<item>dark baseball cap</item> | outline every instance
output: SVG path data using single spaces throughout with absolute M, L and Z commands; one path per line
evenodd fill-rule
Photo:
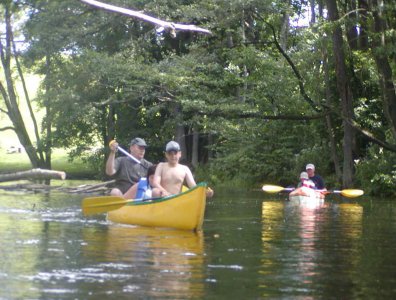
M 135 145 L 141 146 L 143 147 L 147 147 L 147 145 L 145 141 L 144 140 L 144 139 L 137 137 L 133 139 L 132 139 L 130 143 L 130 146 Z
M 181 151 L 180 146 L 177 142 L 173 141 L 169 141 L 171 142 L 167 143 L 165 151 L 168 152 L 173 151 L 177 151 L 175 152 Z

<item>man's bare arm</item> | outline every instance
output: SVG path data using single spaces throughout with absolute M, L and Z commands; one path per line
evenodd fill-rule
M 157 190 L 159 192 L 159 196 L 167 196 L 171 194 L 161 185 L 161 184 L 163 168 L 164 163 L 159 163 L 156 169 L 153 180 L 153 188 Z
M 187 166 L 184 166 L 186 175 L 185 180 L 187 184 L 188 187 L 191 188 L 196 186 L 196 183 L 191 171 Z
M 114 165 L 115 157 L 115 153 L 118 146 L 118 144 L 116 141 L 109 146 L 110 147 L 110 151 L 109 156 L 106 163 L 106 169 L 105 171 L 107 175 L 111 176 L 115 174 L 116 172 Z

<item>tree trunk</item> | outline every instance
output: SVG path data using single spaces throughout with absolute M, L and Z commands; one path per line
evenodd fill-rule
M 380 75 L 380 86 L 382 90 L 384 104 L 383 106 L 385 115 L 390 125 L 393 136 L 396 140 L 396 91 L 391 66 L 386 55 L 386 47 L 388 46 L 386 40 L 385 33 L 387 25 L 381 14 L 381 11 L 376 0 L 372 0 L 372 11 L 374 19 L 374 32 L 372 52 Z
M 3 68 L 4 76 L 6 83 L 7 89 L 0 83 L 0 89 L 4 99 L 7 109 L 8 115 L 14 127 L 15 132 L 20 142 L 24 147 L 33 167 L 39 167 L 44 166 L 44 161 L 40 159 L 36 150 L 31 141 L 21 114 L 18 104 L 17 96 L 15 92 L 16 88 L 13 79 L 13 75 L 11 69 L 11 64 L 13 37 L 11 22 L 11 10 L 10 3 L 6 3 L 4 6 L 4 12 L 6 33 L 5 38 L 5 48 L 0 39 L 0 46 L 1 60 Z
M 309 0 L 311 16 L 310 20 L 310 24 L 312 25 L 316 23 L 316 16 L 315 7 L 316 5 L 315 0 Z
M 182 155 L 181 159 L 185 160 L 183 161 L 188 161 L 188 156 L 185 138 L 185 130 L 184 125 L 180 124 L 176 124 L 176 136 L 175 140 L 179 143 L 182 153 Z
M 23 88 L 24 94 L 29 111 L 30 117 L 32 121 L 34 129 L 35 137 L 39 144 L 40 139 L 39 128 L 34 114 L 33 107 L 32 107 L 30 99 L 25 80 L 24 75 L 22 71 L 22 67 L 21 67 L 17 53 L 15 42 L 12 37 L 12 41 L 13 49 L 15 57 L 15 61 L 19 77 Z M 45 158 L 41 157 L 43 161 L 44 159 Z
M 359 15 L 359 23 L 360 27 L 359 38 L 359 49 L 362 50 L 367 50 L 368 48 L 368 34 L 367 36 L 368 28 L 367 22 L 368 18 L 367 16 L 368 12 L 368 4 L 366 0 L 360 0 L 358 1 Z
M 192 153 L 191 163 L 193 167 L 197 167 L 199 163 L 199 132 L 194 128 L 192 129 L 193 133 Z
M 105 172 L 105 168 L 108 157 L 110 151 L 108 146 L 111 140 L 115 138 L 115 109 L 112 103 L 108 105 L 104 105 L 101 109 L 101 118 L 103 121 L 102 123 L 106 125 L 101 126 L 101 136 L 103 143 L 105 151 L 104 150 L 105 155 L 104 156 L 103 167 L 102 171 L 104 176 Z
M 346 32 L 349 45 L 350 48 L 354 50 L 358 50 L 358 36 L 357 25 L 358 21 L 357 20 L 357 16 L 356 5 L 355 0 L 348 0 L 347 3 L 347 9 L 348 13 L 347 15 Z
M 288 49 L 288 40 L 290 29 L 290 21 L 289 23 L 290 16 L 289 9 L 287 9 L 282 12 L 281 20 L 281 24 L 279 42 L 280 44 L 283 49 Z M 288 0 L 286 4 L 286 7 L 289 8 L 291 4 L 290 1 L 291 0 Z
M 208 152 L 208 161 L 212 160 L 214 157 L 214 152 L 211 148 L 210 145 L 211 147 L 214 143 L 214 137 L 212 133 L 210 131 L 208 134 L 208 143 L 209 147 Z
M 354 166 L 353 161 L 353 155 L 352 151 L 354 142 L 355 135 L 354 130 L 348 121 L 349 120 L 353 119 L 353 96 L 351 88 L 349 84 L 351 81 L 347 74 L 344 51 L 344 47 L 341 27 L 338 24 L 334 27 L 332 35 L 334 56 L 335 56 L 335 65 L 337 81 L 337 88 L 339 96 L 341 99 L 341 105 L 343 120 L 344 135 L 343 140 L 343 176 L 342 181 L 345 188 L 352 186 L 353 182 L 353 170 Z M 336 0 L 326 0 L 328 10 L 329 20 L 333 22 L 339 19 Z
M 185 127 L 180 121 L 176 123 L 175 138 L 175 142 L 176 140 L 179 144 L 182 152 L 182 156 L 181 159 L 185 161 L 188 161 L 188 156 L 186 144 L 185 135 Z M 181 120 L 183 119 L 181 115 L 182 114 L 180 104 L 176 102 L 174 109 L 174 113 L 175 119 Z
M 331 157 L 333 162 L 335 172 L 337 180 L 337 182 L 342 182 L 342 171 L 340 165 L 340 160 L 338 154 L 337 147 L 337 143 L 335 138 L 333 122 L 330 114 L 326 114 L 326 126 L 328 133 L 330 148 Z M 322 45 L 321 48 L 322 54 L 323 68 L 325 84 L 325 99 L 327 107 L 332 107 L 333 103 L 332 102 L 332 93 L 330 85 L 330 73 L 328 59 L 327 45 Z M 319 0 L 319 16 L 323 19 L 323 3 Z M 311 8 L 311 13 L 315 13 L 315 7 Z M 312 0 L 310 7 L 316 3 Z
M 46 115 L 46 129 L 45 127 L 46 135 L 46 141 L 44 146 L 45 154 L 45 164 L 48 169 L 52 169 L 51 162 L 52 137 L 52 129 L 51 131 L 52 123 L 52 118 L 50 92 L 50 87 L 49 83 L 51 75 L 51 62 L 50 57 L 47 53 L 46 58 L 46 86 L 45 84 L 46 92 L 46 99 L 45 103 Z
M 342 180 L 342 173 L 339 162 L 340 162 L 337 152 L 337 144 L 335 138 L 334 130 L 332 120 L 330 115 L 326 115 L 326 122 L 330 144 L 330 149 L 331 155 L 333 162 L 336 176 L 338 182 Z M 322 56 L 323 60 L 323 64 L 325 83 L 325 97 L 327 106 L 330 107 L 332 106 L 331 96 L 332 92 L 330 86 L 329 71 L 328 62 L 328 58 L 326 50 L 327 48 L 323 46 L 323 52 Z

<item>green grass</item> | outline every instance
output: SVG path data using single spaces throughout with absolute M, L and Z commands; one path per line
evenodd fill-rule
M 0 173 L 9 173 L 28 170 L 32 169 L 30 161 L 27 155 L 24 151 L 21 153 L 6 154 L 6 150 L 11 146 L 16 146 L 20 145 L 19 139 L 13 130 L 6 130 L 4 131 L 0 131 Z M 79 159 L 75 159 L 71 162 L 65 150 L 55 149 L 52 155 L 52 169 L 54 170 L 66 172 L 68 179 L 95 179 L 100 177 L 100 174 L 93 167 Z M 31 99 L 34 99 L 38 89 L 41 79 L 40 77 L 34 74 L 25 73 L 25 78 L 30 96 Z M 25 101 L 21 101 L 19 108 L 20 108 L 26 128 L 30 136 L 34 138 L 33 123 L 30 116 L 30 113 Z M 32 101 L 35 117 L 38 124 L 40 125 L 45 111 L 36 106 L 34 101 Z M 11 126 L 13 125 L 6 114 L 0 114 L 0 128 Z M 22 87 L 17 78 L 16 85 L 16 89 L 17 93 L 21 99 L 25 99 Z M 2 76 L 2 72 L 0 72 L 0 77 Z
M 81 159 L 75 159 L 71 162 L 65 150 L 55 150 L 52 155 L 52 170 L 62 171 L 66 172 L 68 179 L 90 179 L 98 177 L 97 171 L 88 164 L 83 162 Z M 19 171 L 23 171 L 32 169 L 30 161 L 27 155 L 24 151 L 20 153 L 7 154 L 5 149 L 0 149 L 0 173 L 10 173 Z

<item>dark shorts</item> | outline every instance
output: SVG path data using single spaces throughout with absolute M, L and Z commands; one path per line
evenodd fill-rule
M 133 184 L 124 182 L 116 182 L 114 186 L 112 187 L 115 188 L 119 189 L 122 193 L 123 194 L 125 194 Z

